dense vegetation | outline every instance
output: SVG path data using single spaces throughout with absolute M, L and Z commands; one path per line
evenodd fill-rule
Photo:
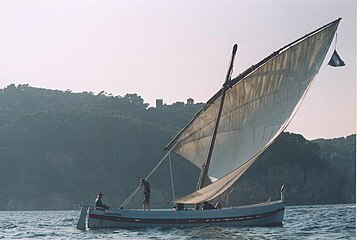
M 286 185 L 286 194 L 287 203 L 291 205 L 312 204 L 354 203 L 356 194 L 355 191 L 355 184 L 356 168 L 355 163 L 356 147 L 356 136 L 352 135 L 346 138 L 342 138 L 329 140 L 308 141 L 300 135 L 285 133 L 279 137 L 269 149 L 262 154 L 242 178 L 238 180 L 237 187 L 235 193 L 232 197 L 240 203 L 251 202 L 257 199 L 262 201 L 271 196 L 273 200 L 279 198 L 279 188 L 282 184 Z M 337 159 L 332 163 L 327 156 L 336 154 L 341 153 L 341 157 Z M 344 148 L 338 145 L 337 141 L 346 147 Z
M 113 206 L 117 206 L 124 201 L 137 186 L 140 178 L 147 175 L 163 155 L 162 148 L 192 117 L 201 108 L 202 104 L 189 105 L 178 103 L 160 108 L 150 108 L 138 94 L 128 94 L 123 97 L 102 93 L 95 95 L 90 92 L 76 93 L 34 88 L 27 85 L 11 85 L 0 91 L 0 188 L 1 210 L 24 209 L 75 209 L 79 202 L 92 203 L 98 190 L 105 193 L 104 201 Z M 332 140 L 318 140 L 310 142 L 299 135 L 284 133 L 256 162 L 237 184 L 236 189 L 229 197 L 231 204 L 266 200 L 269 196 L 278 197 L 278 189 L 282 183 L 286 183 L 288 204 L 350 203 L 355 201 L 355 136 Z M 172 156 L 176 196 L 182 195 L 194 189 L 198 170 L 185 161 L 178 161 L 178 156 Z M 164 205 L 171 197 L 170 174 L 167 161 L 150 180 L 153 193 L 153 205 Z M 131 204 L 136 207 L 140 206 L 141 197 L 140 193 Z

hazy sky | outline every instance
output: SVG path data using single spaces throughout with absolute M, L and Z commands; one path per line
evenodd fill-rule
M 54 0 L 48 1 L 14 0 L 0 1 L 0 89 L 12 83 L 19 84 L 27 83 L 35 87 L 64 90 L 70 89 L 74 92 L 92 91 L 96 94 L 101 91 L 123 96 L 127 93 L 139 93 L 150 106 L 155 106 L 155 99 L 161 98 L 168 104 L 191 97 L 197 102 L 205 102 L 222 86 L 227 69 L 233 43 L 239 43 L 233 77 L 279 48 L 313 30 L 342 16 L 338 33 L 337 50 L 348 66 L 341 68 L 324 67 L 297 115 L 287 131 L 299 133 L 309 139 L 339 137 L 354 133 L 356 128 L 355 118 L 356 5 L 355 0 L 251 0 L 247 1 L 229 0 L 158 0 L 98 1 Z

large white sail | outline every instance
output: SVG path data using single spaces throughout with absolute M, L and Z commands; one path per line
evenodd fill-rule
M 340 19 L 335 21 L 281 49 L 258 64 L 255 69 L 247 70 L 249 74 L 243 74 L 232 80 L 232 87 L 227 91 L 209 169 L 208 175 L 219 180 L 185 197 L 175 200 L 179 202 L 192 204 L 213 199 L 228 189 L 249 167 L 263 150 L 268 147 L 287 125 L 296 108 L 313 80 L 317 75 L 330 46 L 338 26 Z M 190 123 L 167 147 L 175 146 L 173 151 L 191 162 L 200 168 L 205 163 L 221 98 L 219 91 L 195 117 Z

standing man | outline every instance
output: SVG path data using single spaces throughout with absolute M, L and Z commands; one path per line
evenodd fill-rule
M 143 191 L 144 198 L 143 203 L 143 210 L 145 211 L 147 208 L 149 212 L 150 210 L 150 184 L 146 181 L 145 180 L 143 177 L 140 181 L 140 186 L 142 187 Z

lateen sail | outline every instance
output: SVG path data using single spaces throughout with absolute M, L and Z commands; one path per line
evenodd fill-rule
M 228 189 L 251 165 L 263 150 L 267 148 L 286 127 L 309 86 L 318 73 L 330 46 L 338 26 L 340 19 L 333 22 L 285 47 L 258 64 L 258 66 L 243 77 L 239 76 L 232 80 L 232 87 L 227 91 L 215 145 L 209 169 L 208 176 L 219 179 L 213 183 L 189 195 L 175 200 L 175 202 L 193 204 L 214 199 Z M 167 149 L 174 146 L 173 151 L 201 168 L 206 158 L 220 101 L 220 92 L 217 93 L 184 129 L 168 144 Z

